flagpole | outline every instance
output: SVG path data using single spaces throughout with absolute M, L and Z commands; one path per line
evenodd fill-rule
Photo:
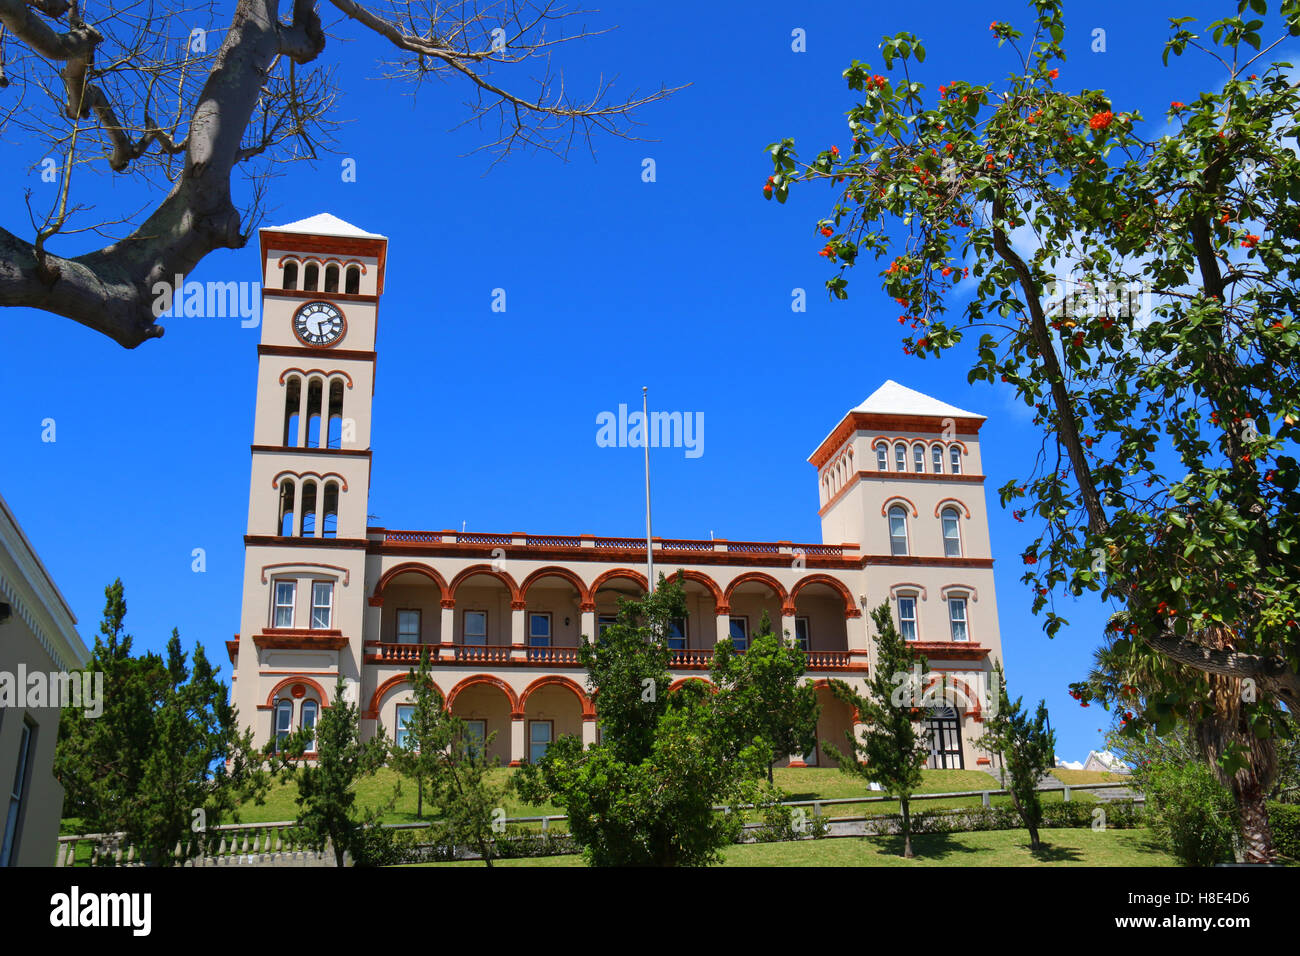
M 649 458 L 649 449 L 650 421 L 648 417 L 648 410 L 647 387 L 643 385 L 643 438 L 645 481 L 646 513 L 646 546 L 649 592 L 653 593 L 655 589 L 655 583 L 652 546 L 651 513 Z

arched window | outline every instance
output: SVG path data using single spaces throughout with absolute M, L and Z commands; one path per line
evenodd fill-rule
M 359 294 L 359 289 L 361 269 L 356 265 L 347 267 L 345 279 L 345 292 L 348 294 Z
M 955 444 L 950 447 L 950 452 L 951 474 L 962 474 L 961 467 L 961 447 Z
M 339 284 L 339 266 L 335 263 L 330 263 L 325 267 L 324 282 L 324 287 L 323 291 L 327 293 L 337 293 Z
M 897 442 L 894 447 L 895 455 L 895 470 L 900 473 L 907 471 L 906 456 L 906 445 L 901 442 Z
M 944 508 L 941 515 L 945 557 L 962 557 L 962 552 L 958 511 L 953 507 Z
M 908 541 L 906 523 L 906 511 L 902 505 L 894 505 L 889 510 L 888 515 L 891 555 L 908 555 Z
M 304 283 L 303 287 L 305 291 L 318 291 L 319 267 L 316 263 L 307 263 L 304 270 Z
M 306 748 L 307 752 L 314 752 L 316 748 L 315 730 L 318 714 L 319 704 L 314 700 L 304 700 L 302 704 L 301 720 L 300 724 L 301 728 L 312 732 L 311 739 Z
M 942 474 L 943 470 L 943 450 L 942 446 L 937 444 L 932 447 L 932 471 L 936 474 Z
M 337 519 L 339 492 L 339 483 L 330 481 L 325 486 L 324 497 L 322 537 L 329 538 L 337 537 Z
M 920 444 L 916 444 L 913 448 L 914 470 L 917 473 L 924 473 L 925 469 L 925 451 L 924 446 Z
M 294 535 L 295 521 L 295 483 L 291 480 L 283 480 L 280 485 L 280 497 L 278 527 L 277 534 L 286 537 Z
M 286 290 L 296 290 L 298 279 L 298 262 L 291 260 L 284 264 L 282 275 L 282 287 Z
M 327 425 L 323 428 L 321 420 L 322 408 L 323 381 L 318 378 L 312 378 L 308 384 L 307 393 L 307 424 L 306 447 L 323 447 L 322 439 L 323 431 L 328 429 Z
M 301 378 L 292 375 L 286 382 L 285 393 L 284 427 L 282 444 L 287 447 L 296 447 L 298 443 L 298 430 L 301 399 Z
M 317 483 L 312 481 L 305 481 L 303 486 L 302 499 L 302 515 L 300 523 L 300 536 L 313 538 L 316 534 Z
M 329 419 L 327 430 L 327 447 L 336 449 L 341 448 L 343 421 L 344 382 L 337 378 L 330 382 L 329 391 L 329 405 L 328 409 Z
M 275 734 L 277 749 L 291 732 L 293 711 L 293 702 L 289 700 L 281 700 L 276 704 L 275 719 Z
M 875 447 L 877 463 L 877 469 L 880 471 L 888 471 L 888 464 L 887 445 L 883 442 L 878 442 Z

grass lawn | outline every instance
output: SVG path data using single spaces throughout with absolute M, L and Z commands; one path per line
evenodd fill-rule
M 901 837 L 881 836 L 827 839 L 786 843 L 737 845 L 724 850 L 724 866 L 803 867 L 837 866 L 956 867 L 983 866 L 1104 866 L 1111 867 L 1176 866 L 1176 861 L 1162 850 L 1146 829 L 1093 831 L 1089 828 L 1046 829 L 1040 832 L 1045 846 L 1037 853 L 1030 852 L 1027 833 L 1022 830 L 994 831 L 948 834 L 921 834 L 913 837 L 914 859 L 901 858 Z M 583 866 L 581 856 L 566 856 L 496 861 L 493 866 L 564 867 Z M 475 860 L 424 866 L 483 866 Z
M 1086 784 L 1124 782 L 1132 779 L 1127 775 L 1098 771 L 1077 770 L 1062 768 L 1052 769 L 1051 774 L 1063 783 L 1073 786 Z

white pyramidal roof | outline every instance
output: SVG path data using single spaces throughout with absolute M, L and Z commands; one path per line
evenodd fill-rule
M 278 227 L 264 227 L 263 231 L 309 234 L 354 238 L 379 239 L 387 240 L 386 236 L 367 232 L 328 213 L 321 213 L 310 217 Z
M 861 404 L 851 411 L 859 413 L 973 418 L 981 420 L 985 417 L 945 403 L 888 379 Z

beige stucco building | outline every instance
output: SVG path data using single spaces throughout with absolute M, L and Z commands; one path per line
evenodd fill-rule
M 377 316 L 385 281 L 387 240 L 324 214 L 260 233 L 264 293 L 240 635 L 229 643 L 235 703 L 260 740 L 315 722 L 341 674 L 370 734 L 379 721 L 391 736 L 410 697 L 407 675 L 423 644 L 435 651 L 435 681 L 452 709 L 484 736 L 496 734 L 491 751 L 508 765 L 535 759 L 561 733 L 596 741 L 596 713 L 576 658 L 580 635 L 594 636 L 622 597 L 647 587 L 645 537 L 403 530 L 367 526 Z M 689 613 L 672 639 L 674 677 L 706 678 L 715 641 L 730 636 L 743 646 L 764 613 L 804 647 L 823 707 L 819 737 L 840 744 L 855 716 L 824 687 L 831 677 L 859 683 L 873 662 L 868 610 L 888 600 L 905 635 L 917 642 L 957 697 L 927 709 L 935 766 L 976 768 L 988 760 L 973 744 L 981 733 L 982 683 L 1001 654 L 979 435 L 984 419 L 888 381 L 839 421 L 813 452 L 822 525 L 822 542 L 654 539 L 654 568 L 684 581 Z M 791 763 L 825 761 L 814 753 Z
M 55 861 L 64 791 L 52 773 L 61 710 L 58 704 L 67 698 L 68 683 L 58 679 L 86 665 L 90 655 L 76 630 L 76 618 L 3 498 L 0 496 L 0 866 L 52 866 Z

